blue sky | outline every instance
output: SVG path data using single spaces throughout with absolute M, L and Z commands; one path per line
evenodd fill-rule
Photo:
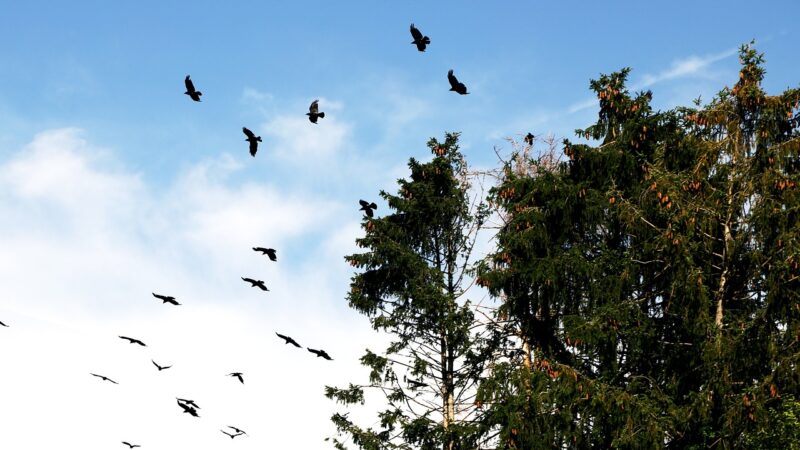
M 462 131 L 462 149 L 474 167 L 496 166 L 495 148 L 505 154 L 524 133 L 574 139 L 572 130 L 588 126 L 597 115 L 588 80 L 629 65 L 631 87 L 652 90 L 657 109 L 685 105 L 698 96 L 706 100 L 738 77 L 737 47 L 753 39 L 766 57 L 766 90 L 772 94 L 800 82 L 795 23 L 800 15 L 799 2 L 632 2 L 236 2 L 4 2 L 0 2 L 0 246 L 0 319 L 11 327 L 0 329 L 0 358 L 5 366 L 26 369 L 0 371 L 0 448 L 35 449 L 80 442 L 83 448 L 113 447 L 123 440 L 142 443 L 144 448 L 217 448 L 228 440 L 217 428 L 236 424 L 252 436 L 233 443 L 242 448 L 327 448 L 322 439 L 333 432 L 327 417 L 338 409 L 322 396 L 322 385 L 367 380 L 357 361 L 366 346 L 378 349 L 381 339 L 343 301 L 352 272 L 341 257 L 358 250 L 352 241 L 361 234 L 357 199 L 376 199 L 379 189 L 393 190 L 410 157 L 430 158 L 425 142 L 448 131 Z M 326 348 L 336 360 L 328 364 L 284 347 L 273 332 L 293 335 L 301 344 Z M 180 394 L 208 406 L 200 421 L 183 417 L 172 399 Z M 411 21 L 432 39 L 427 52 L 417 53 L 408 30 Z M 175 311 L 155 304 L 150 292 L 171 293 L 185 304 Z M 248 155 L 242 125 L 263 136 L 257 158 Z M 249 248 L 258 244 L 278 248 L 279 263 L 268 264 Z M 193 103 L 182 91 L 187 73 L 204 94 L 202 103 Z M 316 97 L 326 115 L 315 127 L 303 115 Z M 265 295 L 240 282 L 241 275 L 264 279 L 272 291 Z M 143 338 L 150 346 L 142 352 L 117 342 L 119 334 Z M 471 95 L 450 93 L 446 75 L 452 68 Z M 88 371 L 121 379 L 118 387 L 96 383 Z M 232 385 L 224 373 L 245 371 L 246 386 Z M 176 368 L 155 374 L 150 359 Z M 361 414 L 366 424 L 373 422 L 369 405 Z

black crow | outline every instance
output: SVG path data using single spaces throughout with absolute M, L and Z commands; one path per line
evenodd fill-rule
M 276 332 L 276 335 L 282 339 L 285 340 L 285 344 L 291 344 L 298 348 L 302 348 L 294 339 L 288 336 L 283 335 Z
M 251 156 L 255 157 L 256 153 L 258 149 L 258 142 L 262 142 L 261 136 L 255 136 L 253 132 L 247 128 L 243 126 L 243 133 L 247 136 L 246 141 L 250 142 L 249 143 L 249 149 Z
M 119 336 L 119 338 L 130 341 L 128 342 L 132 344 L 137 344 L 141 346 L 146 346 L 143 342 L 137 339 L 132 338 L 123 336 Z
M 178 401 L 179 402 L 193 407 L 197 409 L 202 409 L 192 400 L 188 399 L 176 398 Z
M 108 381 L 115 384 L 119 384 L 117 382 L 109 378 L 102 375 L 95 374 L 93 373 L 89 373 L 92 375 L 96 377 L 100 378 L 105 381 Z
M 243 377 L 242 378 L 243 373 L 239 372 L 234 372 L 227 375 L 230 376 L 237 378 L 243 384 L 244 384 Z
M 373 210 L 377 208 L 377 206 L 374 202 L 372 203 L 368 203 L 367 201 L 363 200 L 359 200 L 359 202 L 361 206 L 360 210 L 364 211 L 366 215 L 370 218 L 372 218 L 374 213 L 374 211 Z
M 223 430 L 219 430 L 226 435 L 231 437 L 232 439 L 240 435 L 242 433 L 232 434 L 227 432 Z
M 153 360 L 150 361 L 158 368 L 158 371 L 161 371 L 172 367 L 171 365 L 169 366 L 161 366 L 158 364 Z
M 175 297 L 171 296 L 166 296 L 158 294 L 152 293 L 154 297 L 159 299 L 162 300 L 162 304 L 171 303 L 169 304 L 177 305 L 175 306 L 180 305 L 180 303 L 176 301 Z
M 131 448 L 142 447 L 139 445 L 135 444 L 131 444 L 125 441 L 122 441 L 122 443 L 126 445 L 130 448 L 133 449 Z
M 309 107 L 309 112 L 305 114 L 309 117 L 310 122 L 317 124 L 317 118 L 325 118 L 325 112 L 319 112 L 319 108 L 318 104 L 319 100 L 314 100 Z
M 308 351 L 318 356 L 316 357 L 321 357 L 327 360 L 332 360 L 332 358 L 323 350 L 317 350 L 309 348 L 307 348 Z
M 271 261 L 276 261 L 277 259 L 276 254 L 276 250 L 271 248 L 257 247 L 253 247 L 253 250 L 257 252 L 261 252 L 263 254 L 268 256 Z
M 429 386 L 425 383 L 414 379 L 406 378 L 404 375 L 404 381 L 405 381 L 413 388 L 419 388 Z
M 430 44 L 430 40 L 428 36 L 423 36 L 423 34 L 417 29 L 413 23 L 410 26 L 410 31 L 414 40 L 413 39 L 412 44 L 415 44 L 417 48 L 420 52 L 424 52 L 426 48 L 426 45 Z
M 185 411 L 182 412 L 187 413 L 195 417 L 199 417 L 196 410 L 192 407 L 179 401 L 178 402 L 179 406 Z
M 246 435 L 247 433 L 245 431 L 233 426 L 228 426 L 228 428 L 230 428 L 234 430 L 239 434 L 243 434 Z
M 529 132 L 524 138 L 524 141 L 529 145 L 533 145 L 533 141 L 535 137 L 532 133 Z
M 193 100 L 200 103 L 200 96 L 202 96 L 202 92 L 196 90 L 191 79 L 188 74 L 185 79 L 186 92 L 184 94 L 188 95 Z
M 258 287 L 262 290 L 265 291 L 269 291 L 269 289 L 265 286 L 264 281 L 260 280 L 255 280 L 250 278 L 240 277 L 246 282 L 251 283 L 252 287 Z
M 458 81 L 458 80 L 454 75 L 452 69 L 448 71 L 448 80 L 451 86 L 450 91 L 454 91 L 462 95 L 468 94 L 466 86 L 462 83 Z

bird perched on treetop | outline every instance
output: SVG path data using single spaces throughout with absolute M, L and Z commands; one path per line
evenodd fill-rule
M 319 112 L 319 104 L 318 106 L 319 99 L 313 101 L 309 107 L 309 112 L 305 114 L 309 117 L 310 122 L 316 124 L 318 118 L 325 118 L 325 112 Z
M 247 128 L 243 126 L 243 132 L 247 137 L 246 139 L 249 143 L 249 152 L 254 158 L 258 149 L 258 142 L 262 142 L 261 136 L 255 136 L 253 132 Z
M 532 133 L 529 132 L 524 138 L 524 141 L 529 145 L 533 145 L 533 141 L 535 137 Z
M 428 36 L 423 36 L 419 29 L 417 29 L 413 23 L 410 26 L 410 31 L 414 39 L 411 44 L 415 44 L 417 48 L 420 52 L 424 52 L 427 45 L 431 42 Z
M 196 90 L 192 81 L 188 74 L 185 79 L 186 92 L 184 94 L 188 95 L 193 100 L 200 103 L 200 96 L 202 96 L 202 92 Z
M 372 218 L 374 214 L 374 209 L 377 209 L 377 205 L 373 202 L 369 203 L 363 199 L 358 201 L 362 207 L 358 209 L 361 210 L 370 218 Z
M 466 86 L 462 83 L 458 81 L 458 79 L 454 76 L 454 72 L 452 69 L 448 71 L 448 80 L 451 86 L 450 91 L 454 91 L 462 95 L 466 95 L 468 94 Z

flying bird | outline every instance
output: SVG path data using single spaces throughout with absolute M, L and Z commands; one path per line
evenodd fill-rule
M 415 380 L 416 379 L 406 378 L 404 375 L 404 381 L 405 381 L 413 388 L 419 388 L 428 386 L 427 384 L 421 381 Z
M 294 339 L 288 336 L 283 335 L 276 332 L 276 335 L 285 341 L 285 344 L 291 344 L 298 348 L 302 348 Z
M 137 339 L 132 338 L 123 336 L 119 336 L 119 338 L 130 341 L 128 342 L 132 344 L 137 344 L 141 346 L 146 346 L 143 342 Z
M 244 384 L 243 377 L 242 378 L 243 373 L 239 372 L 234 372 L 227 375 L 230 376 L 237 378 L 243 384 Z
M 93 373 L 89 373 L 92 375 L 96 377 L 100 378 L 105 381 L 108 381 L 115 384 L 119 384 L 117 382 L 109 378 L 102 375 L 95 374 Z
M 246 282 L 251 283 L 252 287 L 258 287 L 262 290 L 265 291 L 269 291 L 269 289 L 265 286 L 264 281 L 260 280 L 255 280 L 251 278 L 247 278 L 243 277 L 241 278 Z
M 161 366 L 158 364 L 153 360 L 150 361 L 158 368 L 158 371 L 161 371 L 172 367 L 171 365 L 169 366 Z
M 466 95 L 468 94 L 466 86 L 462 83 L 458 81 L 458 80 L 454 75 L 452 69 L 448 71 L 448 80 L 451 86 L 450 91 L 454 91 L 462 95 Z
M 535 137 L 532 133 L 529 132 L 524 138 L 524 141 L 529 145 L 533 145 L 533 141 Z
M 192 407 L 179 401 L 178 402 L 179 406 L 185 411 L 182 412 L 187 413 L 195 417 L 199 417 L 196 410 Z
M 372 218 L 374 213 L 374 209 L 377 209 L 377 205 L 373 202 L 374 203 L 368 203 L 367 201 L 363 200 L 359 200 L 359 202 L 361 206 L 360 210 L 364 211 L 366 215 L 370 218 Z
M 180 303 L 176 301 L 175 297 L 171 296 L 166 296 L 154 293 L 152 293 L 153 296 L 158 299 L 162 300 L 162 304 L 171 303 L 169 304 L 177 305 L 175 306 L 180 305 Z
M 133 449 L 131 448 L 142 447 L 139 445 L 135 444 L 131 444 L 125 441 L 122 441 L 122 443 L 126 445 L 130 448 Z
M 230 428 L 234 430 L 239 434 L 243 434 L 246 435 L 247 433 L 245 431 L 233 426 L 228 426 L 228 428 Z
M 246 141 L 250 142 L 249 143 L 249 149 L 251 156 L 255 157 L 256 153 L 258 149 L 258 142 L 262 142 L 261 136 L 255 136 L 253 132 L 247 128 L 243 126 L 243 133 L 247 136 Z
M 222 433 L 226 435 L 231 437 L 232 439 L 240 435 L 242 433 L 232 434 L 227 432 L 223 430 L 220 430 Z
M 321 357 L 327 360 L 332 360 L 332 358 L 323 350 L 314 350 L 316 349 L 307 348 L 308 351 L 315 354 L 317 357 Z
M 202 92 L 196 90 L 192 81 L 188 74 L 185 79 L 186 92 L 184 94 L 188 95 L 191 99 L 197 102 L 200 102 L 200 96 L 202 96 Z
M 192 400 L 188 399 L 176 398 L 180 404 L 181 403 L 182 403 L 193 407 L 197 409 L 202 409 Z
M 268 256 L 271 261 L 277 261 L 276 250 L 271 248 L 257 247 L 253 247 L 253 250 L 257 252 L 261 252 L 263 254 Z
M 427 45 L 431 42 L 428 36 L 423 36 L 419 29 L 417 29 L 413 23 L 410 26 L 410 31 L 413 38 L 412 44 L 415 44 L 417 48 L 420 52 L 424 52 Z
M 319 100 L 314 100 L 309 107 L 309 112 L 305 114 L 309 117 L 310 122 L 316 124 L 318 118 L 325 118 L 325 112 L 319 112 L 319 108 L 318 104 Z

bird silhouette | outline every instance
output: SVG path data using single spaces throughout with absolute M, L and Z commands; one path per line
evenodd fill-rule
M 427 387 L 428 385 L 424 382 L 409 378 L 407 378 L 404 374 L 404 381 L 406 381 L 412 388 L 416 388 Z
M 533 145 L 533 141 L 535 137 L 532 133 L 529 132 L 524 138 L 524 141 L 529 145 Z
M 186 92 L 184 94 L 188 95 L 191 99 L 197 102 L 200 102 L 200 96 L 202 96 L 202 92 L 196 90 L 192 81 L 188 74 L 185 79 Z
M 108 381 L 115 384 L 119 384 L 117 382 L 109 378 L 102 375 L 95 374 L 93 373 L 89 373 L 92 375 L 96 377 L 100 378 L 105 381 Z
M 154 293 L 152 293 L 153 296 L 158 299 L 162 300 L 162 304 L 171 303 L 169 304 L 177 305 L 175 306 L 180 305 L 180 303 L 176 301 L 175 297 L 171 296 L 166 296 Z
M 177 402 L 181 408 L 182 408 L 184 413 L 187 413 L 195 417 L 199 417 L 199 416 L 195 408 L 192 407 L 179 401 Z
M 245 431 L 233 426 L 228 426 L 228 428 L 230 428 L 234 430 L 239 434 L 242 434 L 247 435 L 247 433 Z
M 361 206 L 360 210 L 364 211 L 366 215 L 370 218 L 372 218 L 374 214 L 374 209 L 377 209 L 377 205 L 373 202 L 374 203 L 368 203 L 367 201 L 363 200 L 359 200 L 359 202 Z
M 246 282 L 251 283 L 252 287 L 258 287 L 262 290 L 265 291 L 269 291 L 269 289 L 265 286 L 264 281 L 260 280 L 255 280 L 251 278 L 247 278 L 243 277 L 241 278 Z
M 271 261 L 276 261 L 277 259 L 276 254 L 276 250 L 271 248 L 257 247 L 253 247 L 253 250 L 257 252 L 261 252 L 263 254 L 268 256 Z
M 9 327 L 9 326 L 1 321 L 0 320 L 0 325 L 5 327 Z
M 137 339 L 132 338 L 123 336 L 119 336 L 119 338 L 130 341 L 128 342 L 132 344 L 137 344 L 141 346 L 146 346 L 143 342 Z
M 234 372 L 227 375 L 229 376 L 237 378 L 243 384 L 244 384 L 243 377 L 242 378 L 243 373 L 239 372 Z
M 223 430 L 220 430 L 222 433 L 232 438 L 232 439 L 240 435 L 242 433 L 232 434 L 227 432 Z
M 327 360 L 332 360 L 332 358 L 323 350 L 316 350 L 311 348 L 307 348 L 308 351 L 315 354 L 317 357 L 321 357 Z
M 413 23 L 410 26 L 410 30 L 411 34 L 414 39 L 410 44 L 415 44 L 417 48 L 420 52 L 424 52 L 427 45 L 431 42 L 428 36 L 423 36 L 419 29 L 417 29 Z
M 169 366 L 161 366 L 158 364 L 153 360 L 150 361 L 158 368 L 158 371 L 161 371 L 172 367 L 171 365 Z
M 142 447 L 139 445 L 135 444 L 131 444 L 125 441 L 122 441 L 122 443 L 126 445 L 130 448 L 133 449 L 131 448 Z
M 448 80 L 451 86 L 450 91 L 454 91 L 462 95 L 466 95 L 468 94 L 466 86 L 462 83 L 458 81 L 458 80 L 454 75 L 452 69 L 448 71 Z
M 285 341 L 285 344 L 291 344 L 298 348 L 302 348 L 294 339 L 288 336 L 286 336 L 276 332 L 276 335 Z
M 243 133 L 247 136 L 246 141 L 250 142 L 249 143 L 249 149 L 251 156 L 255 157 L 256 153 L 258 149 L 258 142 L 262 142 L 261 136 L 255 136 L 253 132 L 247 128 L 243 126 Z
M 188 405 L 197 409 L 202 409 L 192 400 L 188 399 L 176 398 L 180 404 L 181 403 Z
M 309 107 L 309 112 L 305 114 L 309 117 L 310 122 L 316 124 L 318 118 L 325 118 L 325 112 L 319 112 L 319 106 L 318 104 L 319 100 L 314 100 Z

